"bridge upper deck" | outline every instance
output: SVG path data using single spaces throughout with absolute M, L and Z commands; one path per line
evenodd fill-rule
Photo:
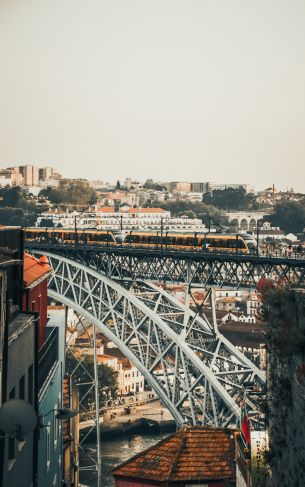
M 164 247 L 154 248 L 148 248 L 114 245 L 97 245 L 45 243 L 35 242 L 26 242 L 25 247 L 31 250 L 43 250 L 68 257 L 101 271 L 113 279 L 148 280 L 162 282 L 177 282 L 201 286 L 234 287 L 256 287 L 258 282 L 262 278 L 266 278 L 278 283 L 287 282 L 298 287 L 305 287 L 305 258 L 296 255 L 288 256 L 257 255 L 233 253 L 218 253 L 203 251 L 188 251 L 168 249 Z

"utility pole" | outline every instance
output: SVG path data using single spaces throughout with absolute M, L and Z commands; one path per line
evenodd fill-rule
M 258 259 L 259 257 L 259 233 L 261 226 L 260 227 L 259 222 L 261 222 L 261 220 L 257 220 L 256 233 L 256 238 L 257 244 L 256 255 Z
M 96 419 L 96 426 L 97 448 L 97 487 L 101 487 L 101 459 L 100 436 L 100 429 L 99 406 L 99 380 L 97 362 L 96 338 L 96 328 L 93 324 L 92 328 L 93 330 L 93 336 L 94 358 L 94 367 L 95 389 L 95 397 Z
M 163 223 L 164 217 L 161 217 L 161 233 L 160 237 L 162 238 L 160 238 L 161 244 L 161 250 L 163 246 L 163 244 L 162 246 L 163 234 Z
M 77 231 L 77 217 L 78 216 L 74 215 L 74 224 L 75 238 L 75 242 L 76 244 L 78 240 Z

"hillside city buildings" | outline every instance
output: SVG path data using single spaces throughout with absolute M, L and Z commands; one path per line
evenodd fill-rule
M 37 166 L 29 164 L 19 166 L 9 167 L 5 169 L 0 169 L 0 186 L 11 186 L 9 187 L 19 186 L 28 188 L 35 187 L 45 187 L 45 182 L 47 182 L 49 186 L 53 186 L 58 184 L 58 180 L 61 180 L 61 175 L 54 168 L 50 167 L 44 167 L 40 168 Z
M 85 416 L 75 416 L 68 421 L 58 419 L 58 412 L 63 408 L 76 411 L 79 407 L 79 386 L 67 372 L 65 361 L 65 342 L 78 361 L 93 357 L 92 338 L 92 324 L 79 326 L 76 315 L 57 303 L 50 303 L 47 296 L 47 284 L 51 271 L 46 258 L 38 259 L 23 253 L 22 232 L 16 228 L 0 228 L 0 289 L 1 299 L 0 334 L 2 347 L 0 351 L 0 407 L 9 400 L 20 399 L 27 401 L 34 408 L 39 426 L 26 441 L 16 438 L 0 437 L 0 478 L 4 487 L 18 487 L 66 485 L 76 487 L 79 481 L 78 458 L 79 440 L 79 420 L 83 421 Z M 180 201 L 201 202 L 204 194 L 217 190 L 244 188 L 246 195 L 254 192 L 253 188 L 247 184 L 239 185 L 217 185 L 212 183 L 179 181 L 143 184 L 129 177 L 121 184 L 111 185 L 100 180 L 91 181 L 90 186 L 96 190 L 96 202 L 82 207 L 56 204 L 46 200 L 49 209 L 38 214 L 35 227 L 52 227 L 70 230 L 101 229 L 123 235 L 130 231 L 185 232 L 199 232 L 216 231 L 215 227 L 208 228 L 191 212 L 174 213 L 159 207 L 166 201 Z M 216 323 L 221 334 L 262 371 L 268 369 L 266 335 L 261 313 L 262 297 L 259 291 L 215 289 Z M 274 205 L 280 201 L 304 201 L 304 196 L 291 191 L 281 192 L 271 187 L 254 195 L 256 201 L 264 209 L 224 212 L 231 226 L 227 230 L 241 233 L 253 243 L 255 252 L 272 257 L 302 256 L 304 245 L 304 234 L 285 233 L 280 227 L 273 226 L 266 220 Z M 96 357 L 97 367 L 108 366 L 117 376 L 117 389 L 116 394 L 106 393 L 99 416 L 107 423 L 115 417 L 112 408 L 145 400 L 148 394 L 154 396 L 145 378 L 131 361 L 126 358 L 115 344 L 98 331 L 96 335 L 97 352 Z M 62 176 L 52 167 L 38 167 L 28 164 L 0 170 L 0 187 L 22 187 L 33 203 L 38 203 L 40 190 L 49 187 L 58 187 Z M 247 447 L 236 433 L 228 430 L 222 433 L 232 438 L 235 462 L 233 470 L 219 478 L 219 485 L 251 486 Z M 192 310 L 199 313 L 206 294 L 200 289 L 193 289 L 189 304 Z M 184 303 L 186 293 L 185 286 L 167 284 L 166 290 Z M 127 485 L 136 478 L 119 468 L 115 474 L 117 486 Z M 296 364 L 297 380 L 303 386 L 304 372 L 301 353 Z M 281 362 L 275 363 L 284 385 L 291 379 L 281 372 Z M 205 311 L 206 319 L 213 320 L 212 311 L 208 306 Z M 274 418 L 271 429 L 276 438 L 279 433 Z M 199 480 L 210 486 L 209 473 Z M 153 476 L 143 482 L 157 481 Z M 155 374 L 163 374 L 161 367 Z M 132 460 L 127 468 L 134 468 Z M 187 482 L 195 481 L 190 475 Z M 228 447 L 226 454 L 233 453 Z

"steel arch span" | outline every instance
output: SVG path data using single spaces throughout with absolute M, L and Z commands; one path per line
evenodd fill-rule
M 240 416 L 240 403 L 243 397 L 245 383 L 251 382 L 260 391 L 264 386 L 264 374 L 216 330 L 213 330 L 207 321 L 185 307 L 170 295 L 151 283 L 126 281 L 121 285 L 93 269 L 64 257 L 44 252 L 34 252 L 38 254 L 47 255 L 54 272 L 49 282 L 49 296 L 72 308 L 101 330 L 141 372 L 180 426 L 186 421 L 196 424 L 206 424 L 218 426 L 225 426 L 236 423 Z M 252 403 L 253 422 L 259 412 Z

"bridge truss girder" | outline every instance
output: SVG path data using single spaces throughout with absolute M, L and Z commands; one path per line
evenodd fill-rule
M 258 390 L 264 389 L 264 375 L 204 318 L 187 309 L 170 295 L 150 282 L 123 281 L 119 284 L 93 269 L 77 262 L 46 252 L 54 272 L 49 282 L 49 296 L 72 308 L 101 330 L 141 372 L 173 416 L 177 424 L 181 425 L 186 421 L 196 424 L 206 424 L 218 426 L 225 426 L 236 423 L 240 416 L 240 403 L 243 398 L 245 385 L 251 383 Z M 252 403 L 252 422 L 258 421 L 259 412 Z
M 260 278 L 266 278 L 276 282 L 289 282 L 296 286 L 304 286 L 305 280 L 305 259 L 276 258 L 264 257 L 257 258 L 252 255 L 219 254 L 196 252 L 171 251 L 167 250 L 133 249 L 107 246 L 103 248 L 86 245 L 62 245 L 54 244 L 52 248 L 57 254 L 77 261 L 93 268 L 116 280 L 148 280 L 154 282 L 175 282 L 207 288 L 214 287 L 255 288 Z M 35 243 L 37 244 L 28 244 L 29 248 L 48 251 L 50 245 Z

